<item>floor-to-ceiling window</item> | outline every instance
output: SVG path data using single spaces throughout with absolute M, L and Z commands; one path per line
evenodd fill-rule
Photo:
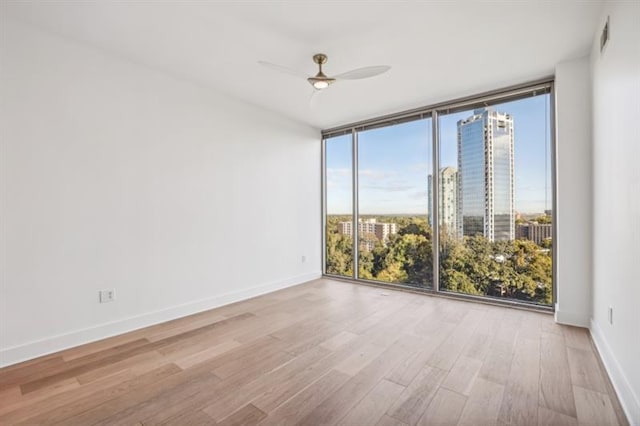
M 350 134 L 324 139 L 325 176 L 324 174 L 326 215 L 325 230 L 325 272 L 332 275 L 353 277 L 353 214 L 352 210 L 353 204 L 353 188 L 352 141 L 351 132 Z
M 547 305 L 553 302 L 553 215 L 552 82 L 543 82 L 413 111 L 387 119 L 374 120 L 325 132 L 324 146 L 325 218 L 325 274 L 452 293 Z
M 441 169 L 440 190 L 450 198 L 441 200 L 441 208 L 458 213 L 440 216 L 439 263 L 440 290 L 446 291 L 519 300 L 548 305 L 552 304 L 552 198 L 549 111 L 550 107 L 550 95 L 545 93 L 509 102 L 498 103 L 485 107 L 439 114 L 440 165 Z M 444 173 L 454 177 L 457 185 L 446 186 L 449 178 Z
M 359 132 L 357 140 L 358 166 L 358 228 L 359 278 L 364 279 L 424 288 L 431 288 L 433 266 L 431 230 L 428 217 L 429 205 L 428 179 L 432 168 L 431 119 L 420 119 L 408 122 Z

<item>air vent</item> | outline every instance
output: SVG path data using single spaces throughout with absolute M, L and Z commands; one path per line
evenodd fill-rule
M 600 49 L 601 53 L 603 52 L 609 40 L 610 35 L 609 22 L 609 17 L 607 17 L 607 19 L 601 34 L 600 41 Z

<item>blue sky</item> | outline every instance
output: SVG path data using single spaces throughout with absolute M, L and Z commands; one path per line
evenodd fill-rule
M 430 119 L 359 132 L 359 209 L 361 214 L 427 214 L 427 176 L 432 172 L 431 123 Z M 493 106 L 496 110 L 513 114 L 515 130 L 515 143 L 516 211 L 523 213 L 539 213 L 551 208 L 551 159 L 549 151 L 550 133 L 548 120 L 550 95 L 543 95 Z M 346 135 L 327 140 L 327 213 L 332 214 L 347 214 L 351 212 L 351 135 Z M 440 167 L 457 166 L 457 121 L 473 114 L 469 111 L 440 116 Z

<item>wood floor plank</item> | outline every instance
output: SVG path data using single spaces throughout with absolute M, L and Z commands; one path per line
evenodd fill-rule
M 518 338 L 525 338 L 535 340 L 540 339 L 542 331 L 541 328 L 541 319 L 544 314 L 533 312 L 520 311 L 522 318 L 518 331 Z
M 480 378 L 475 381 L 475 382 L 458 421 L 458 426 L 495 425 L 497 421 L 504 394 L 505 386 Z
M 284 348 L 285 351 L 294 355 L 298 355 L 306 351 L 311 348 L 321 344 L 334 336 L 338 333 L 342 331 L 343 325 L 334 324 L 331 328 L 327 328 L 321 331 L 315 332 L 309 332 L 309 335 L 304 338 L 290 344 Z
M 160 423 L 183 412 L 201 410 L 207 414 L 212 420 L 221 420 L 252 401 L 256 395 L 267 393 L 272 396 L 279 396 L 281 395 L 272 389 L 278 387 L 282 383 L 288 383 L 287 379 L 301 370 L 308 368 L 310 363 L 326 355 L 330 352 L 322 347 L 317 349 L 295 359 L 289 362 L 290 355 L 282 352 L 275 354 L 282 358 L 279 366 L 277 359 L 271 362 L 269 358 L 264 358 L 247 369 L 207 389 L 207 392 L 203 392 L 188 399 L 179 400 L 172 403 L 165 403 L 162 410 L 155 412 L 149 417 L 143 419 L 143 423 Z
M 280 351 L 278 347 L 272 346 L 261 352 L 249 353 L 241 358 L 233 360 L 216 368 L 212 372 L 223 380 L 249 368 L 258 363 L 262 362 L 266 359 L 279 359 L 288 360 L 293 358 L 293 355 Z
M 353 376 L 360 371 L 379 356 L 387 348 L 370 343 L 365 345 L 355 353 L 337 365 L 335 369 L 351 376 Z
M 3 408 L 13 403 L 19 403 L 23 396 L 18 385 L 6 388 L 2 391 L 0 391 L 0 401 L 3 401 L 3 405 L 0 409 L 0 415 L 3 410 Z
M 347 330 L 356 334 L 361 334 L 365 332 L 371 328 L 377 325 L 381 322 L 386 320 L 387 318 L 395 316 L 401 309 L 403 309 L 406 303 L 395 303 L 393 304 L 389 304 L 378 310 L 352 326 Z
M 403 422 L 388 415 L 383 415 L 379 421 L 374 425 L 377 426 L 408 426 L 407 424 Z
M 163 340 L 167 338 L 182 334 L 189 331 L 216 323 L 220 323 L 228 318 L 222 315 L 211 315 L 210 313 L 207 315 L 197 315 L 182 319 L 167 327 L 158 328 L 157 331 L 151 332 L 146 335 L 150 341 L 154 341 Z
M 390 406 L 405 388 L 395 383 L 383 379 L 357 404 L 351 409 L 348 413 L 338 424 L 342 426 L 363 425 L 369 425 L 376 424 L 385 413 Z
M 168 363 L 161 354 L 155 351 L 149 351 L 116 362 L 107 364 L 101 367 L 76 376 L 75 378 L 79 383 L 83 385 L 99 379 L 113 375 L 125 370 L 137 367 L 139 372 L 142 366 L 149 365 L 153 366 L 150 370 L 159 365 L 165 365 Z
M 563 329 L 562 331 L 563 326 L 555 322 L 554 316 L 544 316 L 541 320 L 540 325 L 542 333 L 548 333 L 560 336 L 564 339 Z
M 295 319 L 289 312 L 281 312 L 266 317 L 256 316 L 232 327 L 217 330 L 207 333 L 207 338 L 212 339 L 216 341 L 220 341 L 232 339 L 242 343 L 250 343 L 257 339 L 264 337 L 281 328 L 289 326 Z
M 183 369 L 186 369 L 212 359 L 233 349 L 235 349 L 241 346 L 241 344 L 234 340 L 227 340 L 203 350 L 174 360 L 174 363 Z
M 214 426 L 217 424 L 208 415 L 203 412 L 198 410 L 192 411 L 185 411 L 174 417 L 169 418 L 161 423 L 141 423 L 142 425 L 147 426 L 157 425 L 168 426 Z
M 551 425 L 556 426 L 578 426 L 578 422 L 577 418 L 573 417 L 548 409 L 544 407 L 538 407 L 538 426 L 547 426 Z M 573 390 L 570 395 L 573 397 Z
M 391 344 L 387 350 L 344 384 L 341 388 L 324 401 L 304 418 L 300 423 L 307 424 L 313 424 L 320 423 L 333 424 L 337 422 L 356 404 L 392 369 L 406 356 L 406 346 L 399 342 L 396 344 Z
M 113 376 L 82 386 L 74 386 L 70 389 L 64 389 L 58 393 L 52 393 L 45 389 L 41 391 L 37 391 L 24 396 L 22 402 L 6 407 L 8 409 L 0 415 L 0 424 L 4 423 L 13 424 L 20 422 L 63 405 L 73 403 L 86 395 L 109 387 L 116 386 L 132 378 L 130 372 L 125 371 Z
M 201 380 L 208 380 L 212 384 L 220 380 L 202 370 L 193 369 L 191 370 L 184 370 L 160 379 L 151 386 L 136 387 L 136 389 L 120 394 L 116 397 L 62 421 L 61 424 L 82 426 L 89 424 L 94 424 L 116 415 L 122 416 L 122 413 L 127 414 L 132 414 L 131 407 L 142 404 L 168 392 L 178 391 L 187 384 Z
M 463 349 L 462 354 L 463 355 L 468 358 L 472 358 L 480 361 L 484 361 L 491 347 L 492 335 L 490 332 L 484 333 L 485 332 L 480 332 L 476 331 L 471 337 Z
M 570 326 L 564 326 L 561 327 L 563 335 L 565 339 L 566 346 L 572 348 L 590 351 L 592 347 L 591 346 L 589 335 L 587 330 L 583 328 Z
M 480 370 L 479 377 L 500 384 L 506 384 L 509 374 L 513 357 L 513 353 L 514 342 L 497 338 L 496 336 L 493 336 L 491 345 Z
M 576 411 L 572 386 L 572 382 L 566 347 L 564 343 L 564 339 L 556 335 L 543 332 L 541 342 L 540 367 L 540 382 L 539 405 L 555 412 L 576 418 Z
M 323 321 L 316 318 L 308 318 L 288 324 L 288 326 L 269 334 L 279 340 L 291 342 L 295 342 L 305 338 L 310 334 L 310 329 L 317 333 L 328 328 L 335 327 L 335 324 L 328 321 Z
M 467 311 L 454 330 L 437 349 L 432 355 L 427 362 L 428 365 L 447 371 L 451 369 L 457 358 L 461 354 L 462 350 L 469 340 L 478 324 L 482 319 L 485 314 L 484 312 L 472 309 Z
M 494 335 L 496 339 L 505 341 L 515 343 L 517 337 L 522 324 L 523 318 L 519 311 L 515 310 L 505 310 L 503 318 L 500 324 L 499 328 L 494 331 Z
M 292 356 L 280 351 L 277 356 L 262 359 L 253 364 L 250 368 L 243 370 L 221 382 L 219 387 L 210 390 L 210 395 L 229 395 L 222 399 L 207 397 L 207 395 L 203 395 L 203 399 L 195 398 L 189 401 L 189 405 L 204 409 L 211 416 L 220 419 L 223 414 L 227 414 L 233 411 L 237 406 L 231 404 L 236 404 L 243 401 L 247 397 L 252 398 L 264 390 L 260 384 L 261 383 L 272 386 L 276 386 L 271 379 L 274 377 L 282 377 L 283 372 L 286 374 L 290 373 L 289 368 L 294 364 L 290 363 Z M 220 408 L 219 402 L 229 402 L 229 407 L 224 407 Z M 206 364 L 196 367 L 201 370 L 206 369 Z M 211 400 L 215 401 L 212 407 L 204 408 L 212 404 Z M 274 393 L 273 395 L 281 396 L 281 394 Z
M 322 342 L 321 345 L 327 349 L 332 350 L 338 350 L 338 349 L 358 336 L 357 334 L 347 331 L 342 331 L 337 334 Z
M 121 347 L 114 348 L 114 353 L 110 353 L 105 356 L 98 356 L 98 354 L 92 354 L 82 358 L 73 361 L 77 366 L 36 379 L 32 380 L 20 385 L 22 393 L 25 394 L 71 377 L 75 377 L 97 369 L 138 355 L 147 352 L 158 350 L 179 341 L 183 341 L 196 337 L 213 329 L 226 326 L 236 321 L 241 321 L 254 315 L 251 314 L 244 314 L 230 318 L 192 330 L 176 336 L 172 336 L 155 342 L 149 342 L 144 339 L 141 343 L 133 342 L 123 345 L 124 349 Z M 90 358 L 88 362 L 85 358 Z
M 64 358 L 60 355 L 58 356 L 54 356 L 42 357 L 7 367 L 2 369 L 2 374 L 0 374 L 0 392 L 6 389 L 17 386 L 22 382 L 29 380 L 29 378 L 44 371 L 49 371 L 58 368 L 64 368 L 65 364 Z M 37 370 L 33 368 L 37 366 Z
M 388 409 L 387 414 L 412 426 L 416 424 L 430 403 L 447 374 L 447 372 L 435 367 L 426 366 L 418 375 L 405 389 L 393 405 Z
M 236 388 L 226 387 L 227 391 L 213 402 L 202 408 L 209 416 L 218 421 L 225 418 L 238 409 L 250 403 L 267 412 L 297 392 L 300 385 L 304 387 L 307 377 L 303 377 L 305 372 L 318 361 L 328 356 L 331 351 L 318 346 L 284 364 L 283 366 L 272 371 Z M 297 379 L 302 374 L 302 383 L 296 383 Z
M 595 345 L 592 340 L 592 347 L 594 354 L 596 354 L 597 359 L 600 370 L 602 373 L 605 384 L 610 401 L 616 414 L 617 419 L 620 426 L 629 426 L 630 424 L 627 418 L 620 402 L 618 398 L 614 387 L 609 377 L 606 372 L 607 371 L 602 360 L 598 355 L 598 351 Z
M 64 404 L 57 402 L 55 408 L 33 417 L 29 417 L 27 421 L 37 424 L 47 423 L 52 424 L 63 422 L 77 414 L 96 407 L 105 402 L 132 391 L 152 385 L 159 380 L 177 373 L 181 371 L 177 366 L 170 364 L 165 366 L 144 375 L 125 381 L 119 380 L 117 384 L 87 394 L 83 397 Z
M 336 364 L 338 360 L 346 355 L 332 353 L 327 356 L 322 357 L 317 361 L 309 365 L 305 368 L 291 371 L 296 374 L 289 374 L 281 380 L 276 381 L 270 380 L 270 383 L 266 391 L 256 398 L 252 400 L 252 403 L 264 411 L 269 413 L 307 387 L 328 372 L 332 366 Z
M 441 386 L 462 395 L 468 396 L 475 380 L 479 373 L 483 363 L 477 359 L 464 356 L 460 356 L 446 377 Z
M 140 421 L 157 411 L 162 409 L 167 405 L 171 405 L 177 401 L 186 400 L 202 392 L 205 392 L 219 382 L 218 378 L 210 374 L 205 375 L 201 375 L 179 384 L 171 389 L 166 389 L 147 398 L 136 404 L 130 405 L 126 408 L 114 414 L 101 418 L 98 422 L 92 423 L 96 426 L 104 426 L 127 425 Z
M 222 426 L 249 426 L 258 424 L 262 420 L 267 417 L 267 414 L 260 410 L 256 407 L 251 404 L 249 404 L 244 407 L 238 411 L 227 418 L 216 424 Z
M 498 419 L 502 423 L 510 425 L 518 425 L 537 424 L 538 401 L 539 395 L 540 360 L 540 339 L 522 338 L 517 341 L 509 377 L 507 381 Z
M 97 366 L 105 365 L 109 363 L 113 360 L 126 358 L 126 354 L 132 351 L 136 351 L 145 346 L 150 342 L 146 339 L 137 339 L 137 340 L 118 345 L 81 357 L 69 362 L 58 362 L 53 365 L 49 362 L 45 365 L 21 371 L 19 378 L 11 378 L 11 375 L 5 376 L 5 374 L 0 375 L 0 389 L 7 385 L 11 385 L 13 380 L 19 380 L 22 394 L 28 393 L 74 377 L 77 374 L 69 374 L 69 371 L 89 371 Z M 30 383 L 37 383 L 43 381 L 42 385 L 30 387 L 27 387 L 25 391 L 25 386 Z M 50 377 L 61 377 L 57 380 L 51 380 Z
M 414 352 L 388 374 L 386 378 L 399 384 L 405 386 L 409 385 L 424 367 L 432 356 L 434 352 L 443 342 L 454 328 L 452 324 L 437 322 L 443 326 L 437 328 L 432 334 L 423 338 L 416 338 L 416 341 L 420 343 Z
M 580 426 L 615 426 L 619 425 L 618 421 L 611 402 L 608 395 L 590 389 L 586 389 L 575 385 L 573 390 L 577 412 L 577 418 Z
M 444 426 L 457 424 L 466 403 L 467 397 L 442 387 L 440 387 L 434 396 L 423 414 L 419 419 L 417 423 L 418 426 Z
M 324 376 L 271 412 L 260 424 L 272 426 L 289 426 L 297 424 L 304 418 L 308 416 L 313 410 L 348 381 L 352 377 L 346 374 L 333 370 Z
M 589 389 L 602 393 L 607 393 L 607 388 L 598 363 L 594 353 L 590 350 L 577 349 L 573 347 L 567 347 L 567 353 L 570 369 L 571 377 L 571 381 L 573 385 Z

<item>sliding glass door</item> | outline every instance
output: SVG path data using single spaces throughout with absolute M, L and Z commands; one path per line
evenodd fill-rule
M 325 222 L 325 274 L 455 294 L 550 306 L 553 302 L 553 208 L 552 83 L 548 82 L 416 111 L 402 116 L 362 123 L 325 134 L 324 144 Z

